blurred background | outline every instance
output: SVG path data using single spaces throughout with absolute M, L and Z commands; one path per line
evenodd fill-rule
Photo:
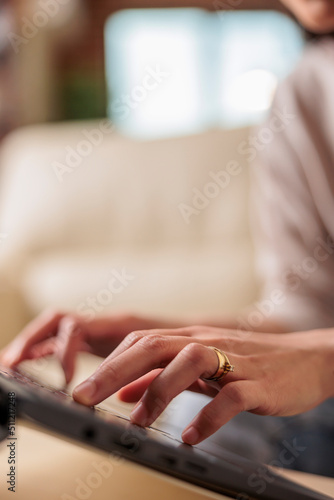
M 0 0 L 0 349 L 16 336 L 27 322 L 46 308 L 75 311 L 89 318 L 117 311 L 170 318 L 234 314 L 258 299 L 260 288 L 256 273 L 250 226 L 251 212 L 249 201 L 251 166 L 257 162 L 258 151 L 268 147 L 276 130 L 260 125 L 269 112 L 277 86 L 294 68 L 304 51 L 307 35 L 277 0 L 41 0 Z M 59 498 L 72 488 L 74 478 L 92 471 L 92 458 L 76 446 L 71 456 L 67 444 L 27 433 L 20 426 L 20 485 L 24 500 L 41 496 L 41 468 L 47 481 L 44 486 L 48 498 Z M 181 425 L 207 401 L 186 391 L 175 400 L 166 421 Z M 46 382 L 63 384 L 63 374 L 54 360 L 36 360 L 35 371 Z M 101 359 L 81 355 L 72 387 L 92 373 Z M 260 460 L 267 460 L 267 447 L 252 434 L 251 446 Z M 99 488 L 95 498 L 110 498 L 110 484 L 105 481 L 105 496 Z M 122 414 L 131 410 L 112 396 L 113 409 L 119 407 Z M 238 443 L 248 442 L 237 429 Z M 55 469 L 60 480 L 50 486 Z M 113 480 L 128 484 L 116 473 Z
M 248 201 L 251 127 L 258 126 L 268 113 L 277 85 L 296 65 L 304 49 L 306 35 L 276 1 L 200 0 L 167 0 L 154 2 L 131 0 L 0 0 L 0 325 L 2 346 L 15 335 L 29 319 L 46 307 L 73 309 L 89 317 L 115 310 L 174 316 L 196 313 L 215 314 L 225 311 L 235 312 L 256 299 L 259 285 L 255 278 L 252 243 L 249 232 Z M 238 166 L 231 174 L 230 161 Z
M 155 60 L 173 73 L 172 78 L 156 96 L 133 113 L 122 127 L 122 131 L 149 137 L 186 134 L 214 126 L 234 127 L 258 122 L 269 105 L 278 81 L 290 71 L 300 55 L 303 45 L 303 33 L 291 19 L 271 8 L 281 9 L 279 2 L 231 1 L 202 2 L 201 7 L 176 8 L 181 3 L 174 0 L 163 2 L 164 8 L 157 8 L 161 2 L 152 3 L 152 8 L 135 8 L 146 2 L 118 2 L 107 0 L 0 0 L 1 105 L 0 110 L 2 135 L 7 130 L 22 125 L 60 120 L 72 120 L 98 118 L 108 115 L 117 121 L 117 112 L 113 111 L 112 102 L 128 89 L 138 84 L 145 65 Z M 272 10 L 256 10 L 262 6 Z

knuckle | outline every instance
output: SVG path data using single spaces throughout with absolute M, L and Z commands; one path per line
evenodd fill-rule
M 163 336 L 158 334 L 151 334 L 142 338 L 139 342 L 144 348 L 151 352 L 155 352 L 160 351 L 164 348 L 165 344 L 165 340 Z
M 19 339 L 24 343 L 30 343 L 34 339 L 36 334 L 41 327 L 45 327 L 49 323 L 55 323 L 58 325 L 64 315 L 60 312 L 56 310 L 52 309 L 46 309 L 41 313 L 34 319 L 24 328 L 20 334 Z M 45 338 L 53 336 L 51 331 L 45 335 Z
M 96 383 L 98 389 L 106 383 L 107 383 L 109 379 L 116 381 L 119 379 L 119 371 L 114 361 L 109 363 L 105 363 L 101 369 L 98 375 L 95 379 L 95 383 Z
M 189 344 L 185 347 L 184 348 L 182 352 L 183 356 L 189 361 L 197 366 L 203 361 L 203 356 L 205 347 L 203 345 L 194 342 Z
M 123 341 L 126 346 L 126 347 L 130 347 L 134 344 L 136 343 L 144 337 L 144 333 L 140 331 L 135 331 L 130 333 L 125 337 L 124 341 Z

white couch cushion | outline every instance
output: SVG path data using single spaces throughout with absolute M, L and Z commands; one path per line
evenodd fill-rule
M 86 314 L 102 314 L 112 310 L 135 311 L 139 313 L 170 315 L 218 314 L 224 311 L 235 311 L 248 304 L 255 298 L 254 279 L 252 265 L 252 249 L 241 241 L 232 252 L 221 247 L 202 246 L 190 252 L 186 249 L 161 249 L 154 251 L 112 252 L 106 251 L 53 253 L 32 260 L 23 277 L 22 290 L 31 310 L 36 313 L 46 307 L 56 307 L 73 310 Z M 125 278 L 119 279 L 119 274 Z
M 239 152 L 239 146 L 247 137 L 248 129 L 229 131 L 215 130 L 195 136 L 155 141 L 136 141 L 120 136 L 114 132 L 101 134 L 102 122 L 43 125 L 17 131 L 6 140 L 0 160 L 2 165 L 0 184 L 0 230 L 8 235 L 4 249 L 0 255 L 0 268 L 21 291 L 33 314 L 50 305 L 75 309 L 90 295 L 96 296 L 106 285 L 110 270 L 125 268 L 136 277 L 125 290 L 102 309 L 113 308 L 165 314 L 201 312 L 216 313 L 224 310 L 235 310 L 249 303 L 255 295 L 252 254 L 248 225 L 248 170 L 247 157 Z M 70 160 L 78 157 L 72 151 L 81 151 L 86 137 L 94 138 L 100 144 L 88 148 L 90 153 L 79 160 L 77 166 L 69 169 Z M 55 172 L 61 164 L 68 170 L 60 179 Z
M 63 249 L 69 246 L 97 246 L 104 245 L 121 248 L 137 246 L 198 244 L 206 240 L 221 242 L 248 232 L 245 207 L 247 202 L 247 164 L 244 157 L 237 152 L 238 146 L 247 134 L 247 130 L 225 131 L 212 131 L 196 136 L 148 142 L 141 142 L 128 139 L 113 133 L 105 135 L 102 142 L 69 173 L 63 175 L 60 183 L 54 171 L 55 165 L 66 164 L 67 149 L 80 150 L 80 143 L 85 139 L 84 132 L 97 130 L 100 124 L 93 123 L 52 125 L 33 127 L 16 132 L 7 140 L 0 159 L 2 167 L 0 187 L 0 231 L 8 233 L 7 255 L 19 254 L 26 255 L 47 250 Z M 231 178 L 224 188 L 219 187 L 206 208 L 190 218 L 190 223 L 186 224 L 180 212 L 180 203 L 192 205 L 195 190 L 203 191 L 212 188 L 213 180 L 209 174 L 224 171 L 229 161 L 237 161 L 241 166 L 242 173 Z

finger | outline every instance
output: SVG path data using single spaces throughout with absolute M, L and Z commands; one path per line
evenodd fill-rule
M 212 398 L 216 396 L 217 392 L 221 391 L 221 386 L 217 383 L 212 383 L 204 382 L 203 380 L 199 379 L 198 380 L 191 384 L 187 389 L 189 391 L 197 393 L 206 395 Z
M 252 381 L 245 380 L 238 382 L 232 382 L 223 387 L 213 400 L 204 407 L 182 433 L 182 438 L 185 443 L 192 445 L 197 444 L 216 432 L 221 427 L 238 414 L 244 411 L 255 410 L 261 403 L 263 396 L 263 391 L 259 389 L 258 385 Z
M 149 385 L 161 370 L 153 370 L 151 373 L 146 375 L 122 388 L 118 391 L 117 395 L 122 402 L 129 403 L 134 403 L 138 402 L 143 395 L 145 391 Z M 206 395 L 210 397 L 215 397 L 217 393 L 221 389 L 220 385 L 215 387 L 199 379 L 191 384 L 186 390 L 197 393 Z
M 127 385 L 119 390 L 117 394 L 120 400 L 126 403 L 134 403 L 138 402 L 145 392 L 145 391 L 149 385 L 160 372 L 161 374 L 161 370 L 153 370 L 152 372 Z M 210 397 L 214 397 L 221 388 L 219 385 L 215 387 L 199 379 L 191 384 L 186 390 L 197 393 L 206 395 Z
M 84 338 L 83 329 L 83 325 L 79 322 L 78 318 L 68 315 L 62 319 L 59 323 L 57 339 L 57 356 L 62 366 L 67 384 L 72 380 L 75 369 L 75 362 L 77 353 L 83 349 L 83 342 Z
M 54 354 L 55 351 L 57 347 L 56 346 L 56 340 L 55 338 L 51 338 L 44 341 L 34 346 L 32 346 L 26 355 L 30 359 L 37 359 Z
M 115 358 L 109 356 L 100 366 L 92 376 L 76 388 L 73 393 L 74 399 L 86 405 L 91 406 L 96 404 L 102 401 L 121 388 L 155 369 L 165 367 L 191 340 L 186 337 L 167 337 L 153 334 L 144 337 L 131 347 Z M 210 349 L 206 349 L 208 358 L 208 365 L 213 373 L 217 363 L 217 359 L 215 353 Z
M 127 403 L 133 403 L 138 401 L 143 395 L 145 391 L 150 384 L 154 379 L 161 371 L 159 368 L 145 375 L 134 381 L 119 390 L 117 394 L 120 400 Z
M 2 358 L 2 363 L 9 367 L 13 367 L 25 359 L 27 359 L 27 355 L 31 348 L 35 345 L 49 337 L 56 334 L 59 321 L 60 321 L 65 314 L 54 312 L 46 311 L 26 326 L 19 336 L 14 340 L 6 350 Z
M 124 339 L 113 351 L 108 357 L 108 361 L 112 360 L 128 349 L 133 346 L 143 338 L 149 336 L 153 335 L 171 337 L 185 337 L 189 338 L 193 330 L 193 327 L 181 327 L 183 328 L 165 329 L 160 329 L 140 330 L 134 331 L 128 334 Z
M 132 412 L 131 417 L 132 422 L 145 427 L 151 425 L 160 415 L 166 408 L 169 403 L 179 394 L 185 390 L 201 377 L 209 377 L 215 370 L 217 366 L 217 357 L 214 351 L 206 346 L 199 343 L 192 342 L 185 346 L 168 365 L 152 382 L 147 388 L 144 394 Z

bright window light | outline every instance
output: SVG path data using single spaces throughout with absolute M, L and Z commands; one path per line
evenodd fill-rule
M 227 100 L 232 108 L 241 112 L 262 112 L 266 111 L 270 108 L 272 101 L 278 82 L 278 78 L 272 73 L 266 70 L 252 70 L 244 73 L 236 78 L 233 84 L 226 90 Z
M 198 35 L 202 26 L 207 26 L 204 19 L 208 16 L 204 11 L 193 9 L 174 9 L 166 10 L 155 9 L 151 10 L 131 10 L 117 13 L 107 22 L 106 33 L 107 75 L 109 86 L 109 114 L 121 131 L 145 138 L 180 135 L 203 130 L 206 124 L 203 109 L 203 88 L 201 74 L 202 61 L 200 56 L 202 40 Z
M 301 30 L 292 20 L 281 14 L 273 12 L 229 12 L 219 15 L 202 10 L 190 9 L 133 9 L 121 11 L 111 16 L 107 22 L 105 31 L 107 84 L 108 88 L 108 114 L 119 130 L 126 134 L 144 139 L 174 136 L 199 132 L 211 127 L 221 126 L 227 128 L 256 124 L 262 119 L 269 108 L 278 83 L 291 71 L 303 50 L 304 42 Z
M 302 53 L 304 46 L 304 38 L 300 28 L 289 18 L 282 14 L 271 11 L 261 12 L 239 11 L 241 12 L 228 12 L 222 17 L 217 38 L 219 46 L 219 63 L 217 67 L 217 87 L 219 116 L 217 116 L 219 126 L 227 127 L 237 127 L 256 124 L 262 121 L 269 108 L 277 84 L 293 69 Z

